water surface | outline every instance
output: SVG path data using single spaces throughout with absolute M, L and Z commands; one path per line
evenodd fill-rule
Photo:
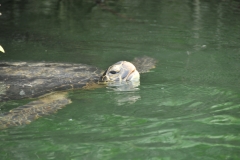
M 84 90 L 70 91 L 68 96 L 74 102 L 56 113 L 39 119 L 28 125 L 10 128 L 0 131 L 0 153 L 1 159 L 105 159 L 181 160 L 189 159 L 210 160 L 239 160 L 240 140 L 239 135 L 240 125 L 240 72 L 240 2 L 236 0 L 215 1 L 201 0 L 166 1 L 168 0 L 109 1 L 99 4 L 89 0 L 75 2 L 51 0 L 35 2 L 25 1 L 11 1 L 5 0 L 1 2 L 0 13 L 0 44 L 4 47 L 6 54 L 0 54 L 0 60 L 6 61 L 53 62 L 83 63 L 93 65 L 104 69 L 121 59 L 131 61 L 135 57 L 146 55 L 158 60 L 157 67 L 150 72 L 141 75 L 141 83 L 138 90 L 126 92 L 115 91 L 107 88 L 100 88 L 93 90 Z M 1 103 L 1 112 L 6 112 L 13 108 L 25 104 L 32 100 L 21 100 Z

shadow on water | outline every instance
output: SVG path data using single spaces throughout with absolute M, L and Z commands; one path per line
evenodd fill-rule
M 5 0 L 1 2 L 0 10 L 1 14 L 0 19 L 0 44 L 4 47 L 6 54 L 0 54 L 0 59 L 6 61 L 46 61 L 80 63 L 90 64 L 105 69 L 111 64 L 120 60 L 126 60 L 131 61 L 135 57 L 146 55 L 159 61 L 154 70 L 141 75 L 141 85 L 135 90 L 122 92 L 113 87 L 90 90 L 69 91 L 69 98 L 74 102 L 56 113 L 44 117 L 28 125 L 0 130 L 0 151 L 1 159 L 133 159 L 167 160 L 184 159 L 205 160 L 238 160 L 240 156 L 239 122 L 240 94 L 239 82 L 240 54 L 240 29 L 240 2 L 236 0 L 209 1 L 205 0 L 161 1 L 136 1 L 120 0 L 116 1 L 106 0 L 100 4 L 90 0 L 82 1 L 57 0 L 45 1 L 23 1 Z M 30 100 L 1 103 L 1 111 L 7 111 Z

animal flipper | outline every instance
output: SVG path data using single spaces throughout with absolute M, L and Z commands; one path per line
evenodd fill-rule
M 134 60 L 130 63 L 133 63 L 138 71 L 140 73 L 144 73 L 148 72 L 152 69 L 156 67 L 155 66 L 157 62 L 158 61 L 153 58 L 146 56 L 142 56 L 144 57 L 140 57 L 134 58 Z
M 17 126 L 31 123 L 34 120 L 45 115 L 50 115 L 48 114 L 54 113 L 58 110 L 71 103 L 71 100 L 67 98 L 66 92 L 57 92 L 59 93 L 54 93 L 50 95 L 47 95 L 41 98 L 31 102 L 25 105 L 18 107 L 7 112 L 0 116 L 0 129 L 8 128 L 9 127 L 13 126 Z

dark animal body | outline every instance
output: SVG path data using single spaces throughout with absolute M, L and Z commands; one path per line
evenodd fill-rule
M 65 90 L 82 88 L 89 83 L 96 83 L 100 76 L 103 71 L 95 67 L 83 64 L 50 63 L 38 63 L 16 62 L 0 62 L 0 101 L 14 100 L 18 99 L 27 98 L 33 98 L 41 96 L 46 94 Z M 64 92 L 58 92 L 53 94 L 45 96 L 27 104 L 16 108 L 10 111 L 5 113 L 0 116 L 0 129 L 18 125 L 27 124 L 41 116 L 48 115 L 55 112 L 65 106 L 71 103 L 71 101 Z
M 93 66 L 82 64 L 54 63 L 46 63 L 10 62 L 0 62 L 0 102 L 3 101 L 20 99 L 25 98 L 33 98 L 40 97 L 27 104 L 13 109 L 8 112 L 4 113 L 0 116 L 0 129 L 1 129 L 24 124 L 27 124 L 39 117 L 53 113 L 67 105 L 71 103 L 71 101 L 67 96 L 67 92 L 62 91 L 66 90 L 82 88 L 97 88 L 100 86 L 96 84 L 104 71 Z M 152 58 L 144 56 L 145 57 L 135 58 L 132 62 L 140 73 L 148 72 L 150 69 L 155 67 L 156 61 Z M 61 92 L 55 92 L 60 90 Z
M 95 67 L 83 64 L 75 64 L 53 63 L 37 63 L 15 62 L 0 62 L 0 86 L 1 84 L 0 91 L 1 95 L 0 96 L 0 101 L 12 100 L 17 99 L 38 97 L 45 94 L 55 91 L 74 89 L 81 88 L 91 81 L 93 82 L 97 82 L 100 76 L 103 71 Z

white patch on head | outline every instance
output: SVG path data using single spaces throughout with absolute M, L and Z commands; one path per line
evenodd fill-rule
M 103 81 L 119 82 L 124 81 L 139 81 L 140 77 L 139 72 L 138 72 L 133 64 L 129 62 L 125 61 L 120 61 L 109 67 L 105 74 L 106 75 L 103 75 L 102 79 L 104 79 Z
M 25 95 L 25 91 L 23 90 L 21 90 L 19 94 L 19 95 L 24 96 Z

